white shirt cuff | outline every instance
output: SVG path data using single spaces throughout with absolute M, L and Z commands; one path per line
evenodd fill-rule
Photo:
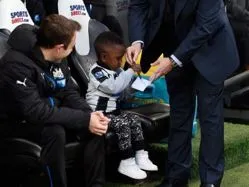
M 179 60 L 172 54 L 170 57 L 176 62 L 179 67 L 182 67 L 183 65 L 181 61 Z
M 141 40 L 136 40 L 138 41 L 135 41 L 131 44 L 133 45 L 139 43 L 141 44 L 141 48 L 143 48 L 144 44 L 145 43 Z

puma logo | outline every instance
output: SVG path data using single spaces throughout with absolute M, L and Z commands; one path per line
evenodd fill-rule
M 16 84 L 19 84 L 24 86 L 27 87 L 26 82 L 27 78 L 25 78 L 23 82 L 19 80 L 16 81 Z

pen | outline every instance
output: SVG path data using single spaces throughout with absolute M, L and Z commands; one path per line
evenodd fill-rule
M 140 72 L 137 72 L 138 77 L 141 79 L 142 79 Z

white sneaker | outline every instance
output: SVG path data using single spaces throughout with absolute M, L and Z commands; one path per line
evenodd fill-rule
M 136 153 L 135 157 L 136 163 L 139 167 L 141 169 L 148 171 L 158 171 L 158 167 L 154 164 L 152 162 L 149 158 L 148 156 L 148 152 L 143 150 L 138 150 L 140 151 L 136 151 Z
M 135 158 L 133 157 L 134 158 L 124 159 L 126 160 L 121 160 L 121 161 L 118 168 L 118 172 L 131 178 L 136 179 L 145 179 L 147 176 L 146 172 L 142 170 L 136 165 Z

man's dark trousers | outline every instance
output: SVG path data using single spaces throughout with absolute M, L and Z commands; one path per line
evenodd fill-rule
M 209 82 L 195 69 L 193 65 L 188 64 L 188 66 L 181 68 L 177 68 L 167 75 L 166 77 L 170 98 L 171 114 L 170 112 L 171 122 L 169 140 L 168 159 L 166 167 L 166 177 L 171 180 L 178 179 L 182 181 L 186 181 L 189 180 L 192 157 L 191 147 L 192 131 L 196 94 L 198 99 L 197 103 L 198 107 L 198 115 L 201 131 L 201 139 L 199 159 L 199 170 L 202 183 L 218 184 L 223 175 L 224 167 L 224 136 L 223 105 L 223 84 L 214 85 Z
M 78 154 L 76 160 L 77 161 L 76 166 L 77 171 L 82 174 L 81 178 L 76 180 L 82 183 L 83 179 L 86 187 L 93 187 L 99 185 L 103 185 L 105 178 L 105 156 L 104 137 L 100 136 L 93 135 L 88 133 L 83 133 L 85 137 L 82 137 L 82 149 L 77 152 Z M 42 148 L 41 159 L 43 164 L 46 168 L 50 178 L 50 180 L 53 184 L 54 187 L 66 187 L 67 185 L 65 169 L 65 151 L 64 147 L 66 140 L 66 134 L 65 129 L 59 125 L 45 126 L 42 133 L 42 142 L 41 142 L 43 149 Z
M 202 139 L 200 147 L 200 159 L 199 166 L 201 182 L 204 183 L 215 183 L 220 181 L 223 175 L 224 165 L 223 151 L 224 153 L 223 110 L 223 84 L 219 84 L 215 85 L 210 83 L 197 71 L 192 62 L 187 62 L 182 68 L 178 67 L 174 69 L 166 76 L 166 80 L 169 94 L 171 110 L 170 116 L 171 118 L 171 125 L 169 137 L 169 141 L 168 160 L 166 164 L 166 178 L 172 180 L 177 179 L 184 182 L 189 178 L 192 156 L 191 144 L 192 136 L 192 130 L 196 98 L 196 94 L 198 98 L 198 116 L 202 132 Z M 157 34 L 149 46 L 143 51 L 142 62 L 154 62 L 160 54 L 164 52 L 164 56 L 168 56 L 173 53 L 174 50 L 177 45 L 176 40 L 173 36 L 173 27 L 167 27 L 163 24 L 162 24 Z M 166 41 L 172 45 L 165 45 L 164 41 Z M 161 40 L 164 36 L 165 40 Z M 218 166 L 214 164 L 218 162 Z
M 82 147 L 78 149 L 74 167 L 77 171 L 77 177 L 73 178 L 83 184 L 79 186 L 90 187 L 99 186 L 103 186 L 105 179 L 105 155 L 104 136 L 99 136 L 88 133 L 88 129 L 83 129 L 79 134 L 80 130 L 66 130 L 62 126 L 58 125 L 54 125 L 50 124 L 45 126 L 25 123 L 26 124 L 19 124 L 15 126 L 11 127 L 10 132 L 7 137 L 24 138 L 28 140 L 33 141 L 41 145 L 42 149 L 41 156 L 41 161 L 44 167 L 45 172 L 47 173 L 50 179 L 50 183 L 54 187 L 67 187 L 67 180 L 65 168 L 65 144 L 69 142 L 78 140 Z

